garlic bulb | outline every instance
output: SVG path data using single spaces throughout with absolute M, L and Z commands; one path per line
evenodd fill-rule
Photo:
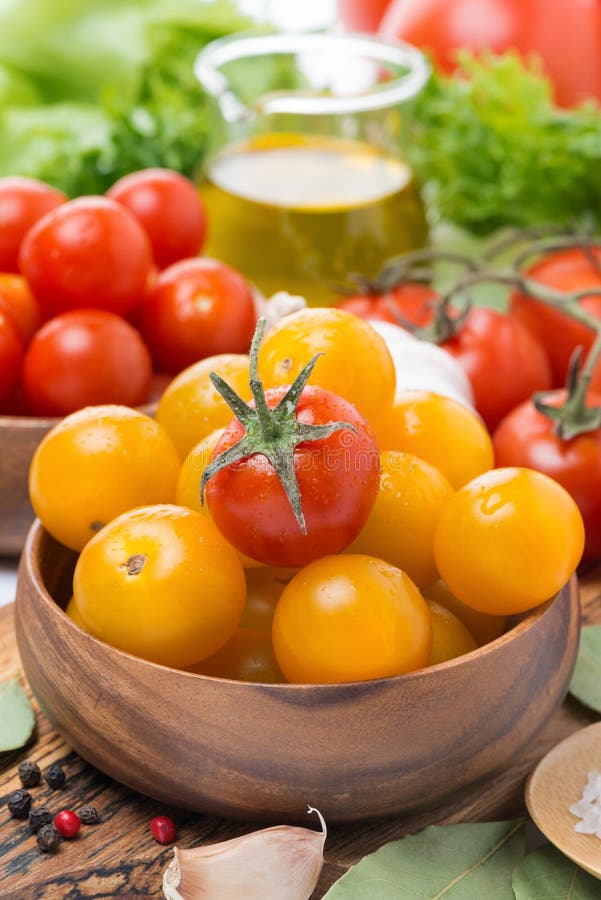
M 174 858 L 165 871 L 163 881 L 163 893 L 167 900 L 308 900 L 316 886 L 323 863 L 323 850 L 327 833 L 325 821 L 317 809 L 309 807 L 307 811 L 317 813 L 322 827 L 321 832 L 301 827 L 277 826 L 258 831 L 227 841 L 186 850 L 174 849 Z
M 263 316 L 266 320 L 266 330 L 270 329 L 282 318 L 300 310 L 307 306 L 305 298 L 298 295 L 294 295 L 284 291 L 280 291 L 267 299 L 255 289 L 254 296 L 256 312 L 258 316 Z

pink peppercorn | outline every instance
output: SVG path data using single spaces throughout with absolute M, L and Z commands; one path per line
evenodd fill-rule
M 55 816 L 54 823 L 55 827 L 63 838 L 68 839 L 75 837 L 79 831 L 81 822 L 79 816 L 71 810 L 62 810 Z
M 154 839 L 159 843 L 165 845 L 174 841 L 176 834 L 176 827 L 172 820 L 166 816 L 157 816 L 150 821 L 150 830 Z

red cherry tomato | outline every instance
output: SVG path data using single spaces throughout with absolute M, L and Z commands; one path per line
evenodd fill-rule
M 588 97 L 601 98 L 601 4 L 596 0 L 553 0 L 551 8 L 548 0 L 394 0 L 381 22 L 380 32 L 386 36 L 399 38 L 419 47 L 432 51 L 437 64 L 445 71 L 452 71 L 456 65 L 458 48 L 468 48 L 476 52 L 488 50 L 500 53 L 515 48 L 524 55 L 537 54 L 542 59 L 545 70 L 554 85 L 557 103 L 568 107 Z
M 294 451 L 294 465 L 300 492 L 307 533 L 302 533 L 284 489 L 273 467 L 264 455 L 258 453 L 220 471 L 209 480 L 206 487 L 206 497 L 212 517 L 223 535 L 240 551 L 253 559 L 272 565 L 290 567 L 301 566 L 319 557 L 344 550 L 358 534 L 366 521 L 377 494 L 379 484 L 380 460 L 373 430 L 351 404 L 329 391 L 318 387 L 306 387 L 302 393 L 297 410 L 296 420 L 309 424 L 325 424 L 337 421 L 347 422 L 356 429 L 338 431 L 323 440 L 303 442 Z M 235 417 L 225 431 L 213 453 L 212 459 L 238 442 L 244 435 L 244 427 Z M 267 405 L 273 409 L 286 393 L 287 387 L 266 390 Z
M 23 343 L 17 328 L 12 319 L 0 309 L 0 402 L 7 400 L 12 394 L 16 387 L 20 377 L 24 354 Z
M 86 406 L 112 403 L 136 407 L 146 401 L 150 387 L 152 367 L 150 354 L 138 332 L 127 322 L 114 314 L 101 310 L 77 310 L 56 317 L 45 324 L 34 337 L 27 352 L 23 369 L 23 382 L 27 403 L 34 414 L 44 416 L 64 416 Z
M 551 385 L 551 373 L 548 359 L 542 346 L 522 324 L 512 317 L 491 309 L 473 306 L 457 335 L 440 346 L 456 358 L 468 376 L 473 387 L 476 408 L 491 431 L 509 411 L 536 391 L 548 389 Z
M 127 175 L 115 183 L 107 192 L 107 196 L 124 205 L 140 223 L 146 232 L 151 242 L 154 259 L 160 269 L 185 258 L 199 254 L 204 240 L 206 228 L 206 214 L 198 191 L 192 182 L 178 173 L 168 169 L 150 168 Z
M 249 349 L 257 317 L 251 287 L 239 273 L 225 264 L 209 258 L 193 258 L 176 263 L 159 274 L 155 286 L 144 301 L 141 310 L 141 330 L 160 370 L 176 373 L 205 357 L 225 353 L 245 353 Z
M 432 318 L 431 301 L 435 299 L 437 295 L 432 289 L 422 284 L 408 283 L 403 283 L 385 294 L 379 295 L 374 294 L 358 295 L 344 299 L 335 305 L 339 308 L 348 311 L 364 319 L 386 321 L 403 326 L 403 318 L 414 325 L 422 326 L 428 324 Z
M 510 303 L 512 313 L 538 338 L 545 348 L 551 363 L 554 387 L 562 387 L 565 383 L 570 359 L 575 348 L 580 345 L 587 352 L 594 340 L 594 332 L 555 309 L 520 293 L 513 293 Z M 562 292 L 572 292 L 583 289 L 599 287 L 599 296 L 584 297 L 580 302 L 582 308 L 601 320 L 601 249 L 591 250 L 598 265 L 593 264 L 589 254 L 577 248 L 558 251 L 547 256 L 527 269 L 526 274 L 532 279 Z M 596 390 L 601 390 L 601 364 L 597 364 L 592 384 Z
M 27 177 L 8 177 L 0 179 L 0 271 L 18 273 L 19 269 L 18 261 L 21 244 L 28 230 L 44 215 L 67 200 L 66 195 L 42 182 Z
M 42 218 L 28 233 L 22 245 L 19 260 L 21 270 L 27 279 L 45 315 L 49 316 L 77 308 L 98 308 L 125 315 L 133 310 L 143 299 L 152 264 L 151 248 L 147 236 L 137 221 L 124 207 L 112 200 L 100 197 L 83 197 L 62 205 Z
M 601 556 L 601 429 L 580 435 L 570 440 L 564 441 L 555 434 L 553 421 L 535 409 L 531 401 L 527 401 L 516 408 L 500 423 L 493 437 L 496 467 L 516 466 L 534 469 L 553 478 L 569 492 L 579 508 L 585 524 L 586 541 L 584 554 L 586 558 L 593 559 Z M 565 400 L 566 391 L 558 390 L 546 395 L 544 401 L 557 406 Z M 601 406 L 601 395 L 590 392 L 587 399 L 587 406 Z

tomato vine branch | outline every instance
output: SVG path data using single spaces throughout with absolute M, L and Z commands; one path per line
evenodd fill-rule
M 524 272 L 524 267 L 537 258 L 544 258 L 547 254 L 572 249 L 581 249 L 597 274 L 601 274 L 601 237 L 582 233 L 562 234 L 556 226 L 550 225 L 524 232 L 512 232 L 493 245 L 478 261 L 464 254 L 443 252 L 432 249 L 421 250 L 395 257 L 386 263 L 376 278 L 371 280 L 353 276 L 354 283 L 371 292 L 390 296 L 389 308 L 399 324 L 421 339 L 435 343 L 442 343 L 454 337 L 461 329 L 469 314 L 472 303 L 471 291 L 480 284 L 498 284 L 518 291 L 539 302 L 555 309 L 592 331 L 595 337 L 584 364 L 580 366 L 582 350 L 573 357 L 567 383 L 567 399 L 561 408 L 545 403 L 544 394 L 534 396 L 533 401 L 538 410 L 554 420 L 557 434 L 566 439 L 601 426 L 601 408 L 586 407 L 586 399 L 595 367 L 601 358 L 601 321 L 581 306 L 582 299 L 601 296 L 601 287 L 597 285 L 570 292 L 562 292 L 542 283 Z M 464 271 L 450 288 L 429 303 L 433 312 L 432 322 L 424 326 L 416 326 L 401 315 L 390 292 L 404 283 L 432 283 L 436 264 L 450 262 L 461 267 Z M 511 267 L 494 268 L 494 260 L 515 246 L 523 246 L 525 238 L 530 242 L 513 258 Z

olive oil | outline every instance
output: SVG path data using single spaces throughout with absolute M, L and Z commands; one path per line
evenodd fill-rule
M 423 244 L 427 231 L 423 206 L 409 167 L 405 163 L 359 142 L 323 137 L 269 134 L 229 147 L 213 159 L 201 188 L 209 214 L 209 235 L 205 253 L 230 263 L 258 286 L 267 297 L 280 289 L 305 296 L 311 305 L 333 303 L 336 297 L 331 285 L 342 283 L 351 272 L 373 276 L 388 257 Z

